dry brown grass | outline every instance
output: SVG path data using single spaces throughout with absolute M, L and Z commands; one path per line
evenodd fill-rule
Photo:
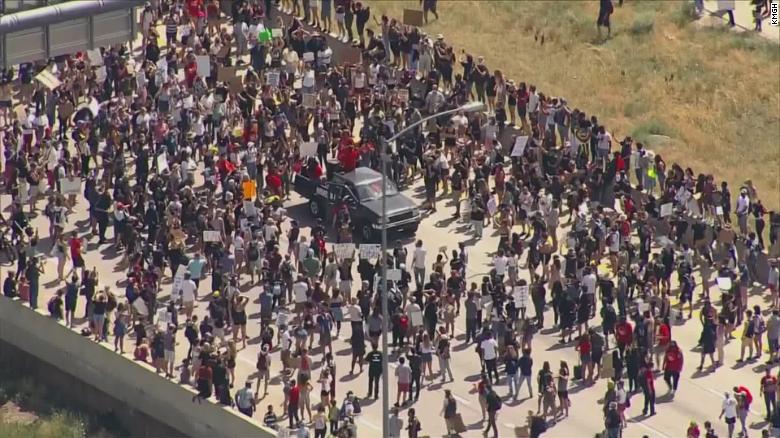
M 565 96 L 573 107 L 579 107 L 603 120 L 617 139 L 629 135 L 652 143 L 659 135 L 671 137 L 671 142 L 650 144 L 669 163 L 676 162 L 699 173 L 708 173 L 737 185 L 750 178 L 757 185 L 764 204 L 775 209 L 780 208 L 780 84 L 780 45 L 756 36 L 700 27 L 690 22 L 683 1 L 635 1 L 614 10 L 612 39 L 598 40 L 595 23 L 599 2 L 507 1 L 439 1 L 440 20 L 432 22 L 423 29 L 431 36 L 441 32 L 459 53 L 461 48 L 475 55 L 484 55 L 490 68 L 499 69 L 515 80 L 535 84 L 548 94 Z M 419 8 L 418 1 L 368 1 L 374 14 L 400 18 L 404 8 Z M 543 45 L 533 37 L 537 34 L 546 36 Z

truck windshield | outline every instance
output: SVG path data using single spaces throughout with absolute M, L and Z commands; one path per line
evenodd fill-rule
M 381 199 L 382 193 L 382 182 L 381 178 L 376 180 L 361 183 L 355 186 L 357 191 L 357 195 L 361 201 L 369 201 Z M 387 196 L 392 196 L 398 194 L 397 188 L 392 181 L 388 180 L 387 182 L 386 191 Z

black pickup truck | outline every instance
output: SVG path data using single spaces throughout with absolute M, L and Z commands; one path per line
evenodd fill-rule
M 294 177 L 294 190 L 302 196 L 309 199 L 308 210 L 313 217 L 332 220 L 334 209 L 338 207 L 339 203 L 345 201 L 350 208 L 350 217 L 356 231 L 365 242 L 373 242 L 379 240 L 382 227 L 382 174 L 370 168 L 360 167 L 348 173 L 333 173 L 330 181 L 315 181 L 300 173 Z M 407 231 L 416 232 L 421 220 L 421 214 L 413 201 L 399 192 L 394 183 L 388 180 L 386 203 L 388 219 L 387 231 Z

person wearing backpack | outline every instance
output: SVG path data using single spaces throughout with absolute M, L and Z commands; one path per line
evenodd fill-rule
M 485 397 L 487 406 L 488 416 L 488 423 L 483 433 L 486 437 L 492 427 L 494 436 L 496 438 L 498 437 L 497 419 L 497 415 L 502 406 L 502 402 L 501 399 L 489 383 L 486 388 L 486 393 Z
M 749 354 L 748 358 L 749 360 L 753 358 L 754 350 L 754 341 L 753 339 L 756 334 L 756 328 L 755 319 L 752 317 L 754 313 L 750 310 L 745 310 L 746 317 L 744 323 L 743 332 L 741 338 L 741 351 L 740 358 L 736 361 L 739 363 L 743 362 L 746 348 L 749 349 Z

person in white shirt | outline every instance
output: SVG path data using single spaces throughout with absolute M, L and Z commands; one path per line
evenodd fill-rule
M 480 344 L 480 350 L 485 365 L 486 374 L 489 380 L 492 373 L 495 377 L 495 384 L 498 384 L 499 378 L 496 364 L 498 352 L 498 344 L 489 331 L 486 332 L 486 337 Z
M 183 281 L 180 287 L 182 306 L 188 319 L 190 319 L 192 315 L 195 301 L 197 298 L 197 285 L 191 278 L 190 272 L 185 272 Z
M 493 262 L 495 271 L 496 269 L 496 274 L 499 278 L 503 278 L 506 273 L 509 261 L 507 256 L 504 253 L 503 249 L 499 249 L 497 254 L 494 258 Z
M 597 149 L 597 157 L 602 160 L 607 160 L 611 149 L 612 143 L 612 138 L 610 133 L 606 131 L 602 125 L 599 129 Z
M 746 188 L 741 188 L 740 195 L 737 199 L 735 213 L 737 216 L 740 233 L 744 236 L 746 236 L 748 232 L 747 222 L 748 218 L 748 214 L 750 210 L 750 199 Z
M 423 243 L 422 240 L 418 240 L 415 245 L 412 262 L 414 279 L 418 289 L 422 287 L 425 281 L 426 265 L 425 259 L 426 257 L 426 251 L 423 247 Z
M 737 417 L 737 407 L 738 403 L 731 393 L 727 392 L 724 395 L 724 399 L 722 403 L 722 409 L 718 419 L 724 418 L 728 428 L 728 436 L 731 437 L 733 436 L 734 429 Z

